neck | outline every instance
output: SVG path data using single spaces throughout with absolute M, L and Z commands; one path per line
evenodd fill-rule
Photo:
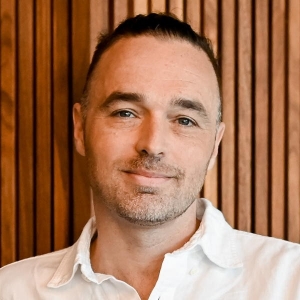
M 191 237 L 198 228 L 200 222 L 196 218 L 196 202 L 194 202 L 185 213 L 176 219 L 160 225 L 146 227 L 133 224 L 124 219 L 114 215 L 109 211 L 100 203 L 95 203 L 95 210 L 97 231 L 98 235 L 91 245 L 91 261 L 94 272 L 113 275 L 118 279 L 125 281 L 136 289 L 143 299 L 142 295 L 148 298 L 158 278 L 165 253 L 170 253 L 182 247 Z

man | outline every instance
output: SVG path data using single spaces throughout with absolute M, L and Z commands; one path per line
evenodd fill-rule
M 86 157 L 96 216 L 89 221 L 77 243 L 67 249 L 19 262 L 3 268 L 0 272 L 0 299 L 10 299 L 296 299 L 300 299 L 300 245 L 234 230 L 227 224 L 222 215 L 207 199 L 197 199 L 207 171 L 213 166 L 224 131 L 224 125 L 220 119 L 221 104 L 218 82 L 217 64 L 207 40 L 193 32 L 188 25 L 170 16 L 151 14 L 126 20 L 110 35 L 102 37 L 96 49 L 89 71 L 81 104 L 75 104 L 73 109 L 75 145 L 78 152 Z

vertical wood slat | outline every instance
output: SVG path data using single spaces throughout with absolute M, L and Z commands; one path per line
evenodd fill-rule
M 97 39 L 100 32 L 105 33 L 109 31 L 109 0 L 97 1 L 99 0 L 90 0 L 90 57 L 92 57 L 95 47 L 97 43 Z
M 133 15 L 142 14 L 147 14 L 148 12 L 148 0 L 141 0 L 139 1 L 133 1 Z
M 52 189 L 53 185 L 52 178 L 52 126 L 51 122 L 52 106 L 51 102 L 52 98 L 51 63 L 52 50 L 51 39 L 51 0 L 36 0 L 36 63 L 36 112 L 37 110 L 35 129 L 36 127 L 36 167 L 35 171 L 36 183 L 36 252 L 40 254 L 51 251 L 52 229 L 51 230 L 52 216 Z
M 200 3 L 201 0 L 197 0 L 193 1 L 187 1 L 186 6 L 186 12 L 185 21 L 189 23 L 193 29 L 194 30 L 199 33 L 201 32 L 201 26 L 200 19 L 201 15 L 200 6 L 201 8 Z
M 252 25 L 251 20 L 252 7 L 250 1 L 239 1 L 238 6 L 238 88 L 238 141 L 238 164 L 237 168 L 238 174 L 238 178 L 236 183 L 238 186 L 238 221 L 237 225 L 239 229 L 249 231 L 251 230 L 251 202 L 252 198 L 251 183 L 251 175 L 252 171 L 251 164 L 251 144 L 252 132 L 251 127 L 252 107 L 251 90 L 252 92 L 251 63 L 252 58 L 251 39 L 252 39 L 251 32 Z
M 72 83 L 71 88 L 72 101 L 74 103 L 79 101 L 81 96 L 89 63 L 89 54 L 90 48 L 89 44 L 90 28 L 90 6 L 88 2 L 80 0 L 72 0 L 72 15 L 71 19 L 72 25 L 71 31 L 72 35 L 71 38 L 72 42 L 71 63 L 72 67 L 71 78 Z M 79 155 L 73 147 L 73 154 L 72 159 L 73 163 L 72 182 L 72 201 L 73 205 L 72 220 L 70 227 L 73 227 L 73 240 L 76 240 L 79 236 L 83 227 L 90 216 L 90 193 L 84 159 Z
M 212 42 L 214 53 L 218 53 L 218 11 L 217 0 L 211 1 L 205 1 L 204 4 L 203 19 L 204 17 L 203 28 L 203 34 L 209 38 Z M 218 205 L 218 160 L 216 160 L 215 166 L 207 174 L 204 186 L 204 195 L 206 198 L 211 200 L 215 207 Z
M 300 29 L 300 5 L 298 0 L 290 0 L 288 8 L 288 79 L 288 177 L 288 193 L 287 228 L 288 226 L 287 235 L 288 240 L 295 242 L 300 242 L 300 158 L 300 100 L 300 39 L 299 35 Z
M 109 26 L 117 23 L 129 14 L 146 13 L 150 11 L 169 11 L 188 21 L 196 31 L 204 31 L 220 49 L 223 84 L 223 113 L 226 129 L 218 166 L 209 177 L 204 189 L 205 195 L 213 200 L 217 197 L 227 220 L 235 227 L 300 242 L 300 196 L 299 151 L 300 143 L 299 104 L 299 4 L 297 0 L 247 1 L 226 0 L 220 1 L 142 0 L 113 1 L 114 5 L 109 1 L 54 0 L 21 2 L 1 0 L 1 136 L 1 209 L 1 248 L 0 259 L 2 265 L 14 260 L 60 248 L 73 241 L 77 238 L 90 214 L 89 191 L 83 158 L 76 154 L 70 155 L 72 130 L 67 115 L 71 105 L 66 98 L 78 101 L 81 94 L 90 55 L 95 44 L 95 38 L 99 31 L 107 31 Z M 252 73 L 254 90 L 252 94 Z M 251 66 L 252 54 L 254 59 Z
M 16 211 L 17 207 L 16 196 L 16 153 L 15 149 L 16 135 L 16 99 L 15 95 L 16 85 L 16 65 L 15 61 L 16 55 L 16 1 L 1 1 L 1 120 L 0 135 L 1 141 L 0 145 L 1 161 L 1 180 L 0 184 L 1 190 L 1 217 L 0 221 L 1 229 L 1 264 L 7 264 L 16 260 L 16 228 Z
M 218 1 L 216 0 L 213 0 L 209 1 L 204 1 L 203 10 L 203 26 L 202 33 L 210 39 L 212 43 L 213 50 L 216 55 L 218 54 Z
M 18 259 L 22 259 L 34 255 L 34 244 L 35 240 L 34 233 L 34 149 L 34 83 L 34 66 L 33 49 L 34 31 L 33 27 L 34 11 L 34 4 L 32 0 L 25 1 L 19 1 L 18 8 L 18 52 L 17 63 L 18 67 L 17 92 L 18 105 L 17 109 L 18 113 L 17 149 L 18 155 L 18 186 L 17 188 L 18 194 Z
M 69 18 L 69 9 L 68 0 L 54 0 L 53 3 L 53 68 L 53 98 L 52 96 L 53 108 L 52 120 L 53 124 L 53 173 L 53 201 L 54 209 L 53 213 L 54 223 L 53 239 L 54 245 L 54 250 L 61 249 L 67 247 L 69 243 L 70 205 L 70 150 L 69 143 L 72 132 L 69 127 L 70 115 L 69 91 L 68 87 L 69 83 L 68 77 L 69 63 L 68 55 L 69 51 L 69 26 L 68 22 Z
M 272 3 L 272 25 L 272 36 L 271 55 L 272 59 L 271 76 L 271 92 L 272 96 L 271 119 L 272 126 L 271 131 L 271 184 L 271 235 L 278 238 L 284 238 L 285 224 L 285 179 L 286 175 L 285 170 L 285 91 L 285 41 L 285 14 L 286 9 L 284 0 L 274 0 Z
M 269 46 L 268 40 L 269 34 L 268 30 L 269 26 L 269 5 L 268 1 L 258 1 L 255 2 L 255 75 L 255 88 L 253 100 L 255 107 L 255 123 L 254 142 L 254 155 L 255 153 L 254 166 L 255 171 L 254 180 L 254 186 L 253 191 L 254 197 L 255 222 L 254 227 L 256 232 L 263 235 L 268 235 L 268 228 L 269 188 L 269 161 L 268 157 L 269 151 L 269 76 Z
M 150 0 L 150 12 L 165 12 L 166 10 L 166 0 Z
M 114 24 L 114 28 L 118 26 L 122 21 L 128 17 L 128 0 L 114 0 Z
M 221 10 L 222 18 L 221 49 L 221 64 L 223 115 L 223 120 L 226 126 L 225 132 L 221 146 L 221 151 L 220 155 L 221 159 L 221 208 L 227 220 L 231 226 L 235 226 L 235 214 L 236 210 L 235 203 L 236 198 L 235 187 L 236 170 L 235 161 L 237 154 L 235 145 L 236 135 L 236 120 L 235 116 L 236 106 L 235 99 L 236 95 L 235 90 L 235 83 L 236 71 L 235 67 L 236 63 L 236 41 L 235 30 L 236 26 L 235 21 L 235 0 L 226 0 L 222 2 Z
M 182 0 L 169 0 L 169 12 L 175 15 L 181 20 L 183 20 L 184 16 L 184 1 Z

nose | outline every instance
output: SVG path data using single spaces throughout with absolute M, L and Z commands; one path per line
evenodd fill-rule
M 165 155 L 167 140 L 167 132 L 166 125 L 161 121 L 149 117 L 144 120 L 140 126 L 137 139 L 136 146 L 136 151 L 142 155 L 146 154 L 150 156 L 160 157 L 161 159 Z

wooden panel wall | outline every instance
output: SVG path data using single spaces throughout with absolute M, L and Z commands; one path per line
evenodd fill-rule
M 16 260 L 66 247 L 76 239 L 90 214 L 89 190 L 82 161 L 73 151 L 71 110 L 72 104 L 80 98 L 89 61 L 89 37 L 90 9 L 88 1 L 72 0 L 1 0 L 1 57 L 1 106 L 0 159 L 1 163 L 0 248 L 0 266 Z
M 300 5 L 298 0 L 125 0 L 19 0 L 0 0 L 1 28 L 0 32 L 1 44 L 0 56 L 1 62 L 0 80 L 1 84 L 0 157 L 1 170 L 0 193 L 0 266 L 30 256 L 66 247 L 76 239 L 90 214 L 89 191 L 82 158 L 74 152 L 72 138 L 71 107 L 80 97 L 89 60 L 99 31 L 110 31 L 127 16 L 154 11 L 168 11 L 189 22 L 195 30 L 210 37 L 220 60 L 223 82 L 223 119 L 226 124 L 226 131 L 217 164 L 209 174 L 202 193 L 223 211 L 230 224 L 237 228 L 294 241 L 300 242 L 300 47 Z

